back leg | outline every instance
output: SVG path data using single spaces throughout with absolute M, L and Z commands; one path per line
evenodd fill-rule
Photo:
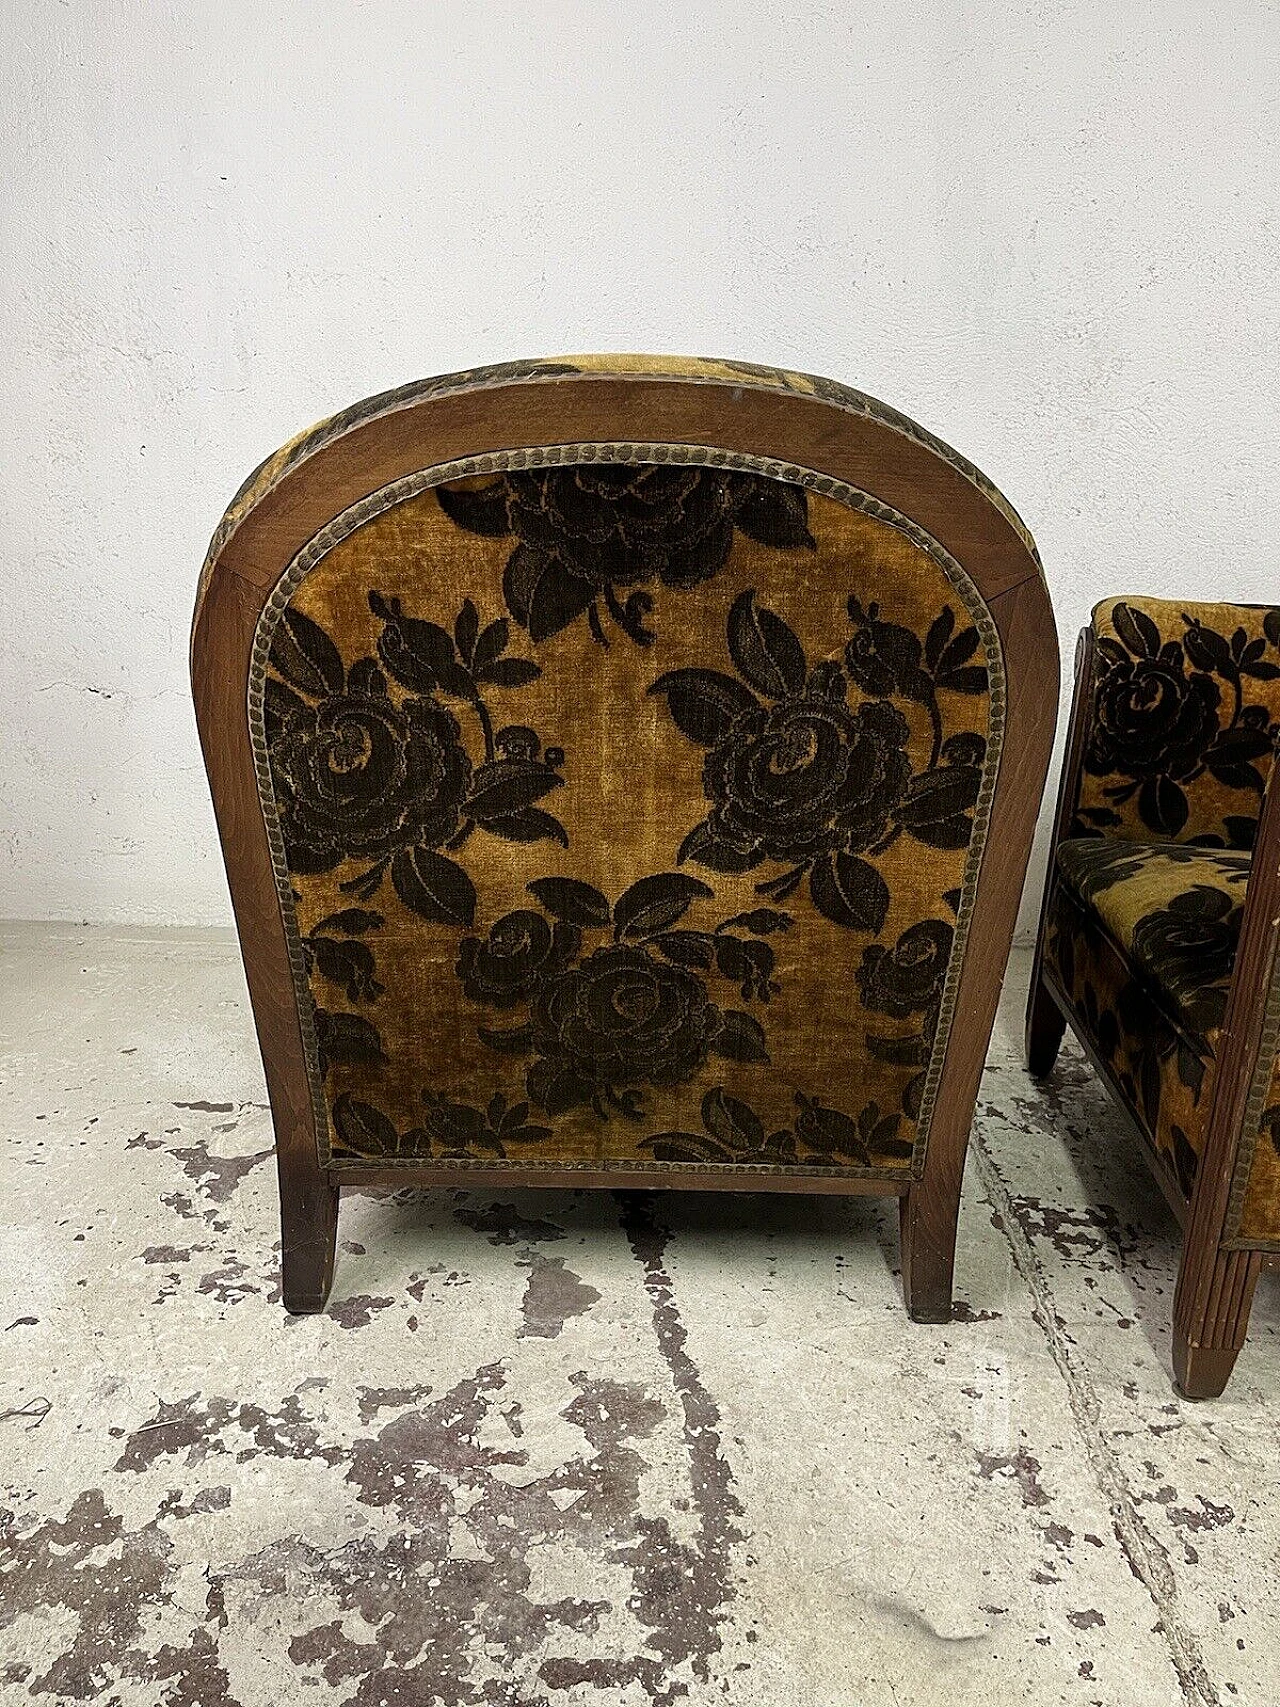
M 1066 1022 L 1056 1002 L 1046 988 L 1037 965 L 1029 995 L 1025 1033 L 1025 1056 L 1028 1070 L 1034 1077 L 1041 1078 L 1047 1076 L 1054 1066 L 1066 1026 Z

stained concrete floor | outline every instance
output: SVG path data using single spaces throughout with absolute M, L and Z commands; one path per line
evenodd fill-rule
M 1280 1288 L 1264 1278 L 1250 1342 L 1222 1401 L 1192 1406 L 1170 1389 L 1168 1327 L 1176 1247 L 1174 1222 L 1081 1059 L 1068 1051 L 1048 1094 L 1024 1078 L 1015 1047 L 1025 966 L 1016 964 L 981 1097 L 962 1216 L 957 1318 L 949 1328 L 911 1326 L 899 1305 L 893 1204 L 827 1199 L 401 1192 L 344 1199 L 334 1300 L 323 1318 L 288 1319 L 279 1305 L 271 1132 L 235 947 L 229 935 L 13 927 L 0 936 L 3 1174 L 0 1202 L 0 1699 L 175 1707 L 270 1707 L 312 1699 L 380 1707 L 621 1707 L 730 1701 L 743 1707 L 989 1707 L 990 1702 L 1270 1707 L 1280 1699 L 1280 1502 L 1277 1497 Z

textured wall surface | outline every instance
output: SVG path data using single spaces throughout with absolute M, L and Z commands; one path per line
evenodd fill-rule
M 7 126 L 1 274 L 7 333 L 0 382 L 3 735 L 0 739 L 0 912 L 29 917 L 224 924 L 229 915 L 188 697 L 185 647 L 195 576 L 210 531 L 244 472 L 296 429 L 357 397 L 420 375 L 514 356 L 593 348 L 719 353 L 824 372 L 896 403 L 973 457 L 1007 492 L 1038 535 L 1067 645 L 1093 599 L 1110 591 L 1280 599 L 1273 517 L 1277 503 L 1278 236 L 1280 9 L 1239 0 L 1212 17 L 1193 4 L 1008 6 L 977 0 L 933 4 L 649 6 L 288 3 L 173 7 L 15 2 L 0 85 Z

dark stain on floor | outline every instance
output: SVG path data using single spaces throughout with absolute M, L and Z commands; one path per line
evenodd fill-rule
M 560 1334 L 567 1320 L 585 1314 L 600 1298 L 600 1293 L 593 1287 L 582 1282 L 574 1272 L 566 1267 L 564 1260 L 547 1258 L 535 1252 L 521 1307 L 523 1320 L 518 1337 L 554 1338 Z
M 529 1476 L 530 1449 L 505 1360 L 484 1364 L 437 1395 L 425 1382 L 357 1388 L 361 1433 L 344 1441 L 327 1422 L 325 1378 L 309 1378 L 275 1408 L 201 1391 L 159 1401 L 150 1417 L 130 1430 L 109 1428 L 122 1444 L 105 1483 L 74 1494 L 64 1517 L 0 1516 L 0 1560 L 6 1572 L 0 1631 L 26 1612 L 69 1614 L 76 1631 L 56 1661 L 42 1669 L 12 1660 L 0 1680 L 30 1697 L 103 1703 L 139 1689 L 171 1707 L 258 1707 L 238 1694 L 218 1651 L 222 1632 L 265 1603 L 284 1600 L 297 1621 L 281 1635 L 279 1660 L 300 1684 L 338 1690 L 353 1707 L 542 1707 L 565 1689 L 628 1690 L 655 1707 L 685 1699 L 694 1680 L 706 1680 L 734 1594 L 732 1562 L 741 1511 L 721 1443 L 719 1410 L 690 1354 L 665 1256 L 669 1238 L 643 1196 L 623 1202 L 623 1227 L 637 1263 L 670 1393 L 584 1369 L 573 1373 L 558 1412 L 583 1443 L 551 1469 Z M 174 1526 L 194 1520 L 213 1525 L 208 1556 L 217 1561 L 217 1524 L 235 1517 L 243 1533 L 246 1502 L 262 1497 L 249 1465 L 260 1459 L 290 1460 L 334 1482 L 305 1532 L 280 1534 L 255 1551 L 205 1569 L 196 1596 Z M 475 1230 L 495 1240 L 529 1240 L 523 1315 L 527 1337 L 552 1339 L 601 1295 L 535 1242 L 563 1232 L 494 1209 L 477 1212 Z M 684 1448 L 687 1497 L 670 1484 L 669 1445 L 656 1481 L 645 1446 L 656 1429 L 674 1424 Z M 113 1504 L 110 1477 L 161 1479 L 152 1518 L 132 1524 L 139 1493 Z M 358 1327 L 394 1300 L 360 1296 L 337 1302 L 330 1315 L 339 1328 Z M 549 1549 L 577 1579 L 578 1593 L 539 1588 Z M 183 1616 L 191 1621 L 184 1640 L 158 1640 L 154 1616 L 163 1607 L 166 1637 Z M 618 1616 L 634 1621 L 634 1636 L 619 1646 Z M 605 1619 L 611 1624 L 604 1652 L 592 1652 Z

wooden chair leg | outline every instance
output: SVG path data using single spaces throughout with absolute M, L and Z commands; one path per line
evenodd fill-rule
M 910 1319 L 922 1323 L 946 1323 L 952 1319 L 952 1290 L 960 1189 L 959 1178 L 952 1192 L 948 1183 L 930 1179 L 916 1182 L 900 1200 L 900 1249 L 904 1299 Z
M 1029 993 L 1025 1030 L 1025 1056 L 1028 1070 L 1034 1077 L 1041 1078 L 1047 1076 L 1054 1066 L 1066 1026 L 1065 1018 L 1039 975 L 1037 966 Z
M 281 1192 L 282 1262 L 282 1290 L 285 1309 L 293 1314 L 319 1313 L 324 1309 L 332 1282 L 335 1256 L 339 1193 L 318 1171 L 301 1183 L 295 1179 Z
M 1223 1392 L 1246 1336 L 1253 1295 L 1262 1264 L 1259 1251 L 1218 1251 L 1209 1264 L 1194 1262 L 1189 1244 L 1183 1256 L 1174 1303 L 1173 1358 L 1176 1387 L 1186 1399 L 1216 1398 Z

